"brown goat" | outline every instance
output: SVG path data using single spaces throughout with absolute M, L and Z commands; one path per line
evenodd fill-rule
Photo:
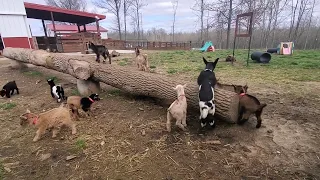
M 240 85 L 228 84 L 223 84 L 218 81 L 215 86 L 216 88 L 225 89 L 223 90 L 233 91 L 238 94 L 244 93 L 248 93 L 247 92 L 248 87 L 247 84 L 244 86 Z
M 20 116 L 20 125 L 23 126 L 27 124 L 34 125 L 38 129 L 36 133 L 36 135 L 33 140 L 35 142 L 39 140 L 41 136 L 41 135 L 45 133 L 46 129 L 50 129 L 53 128 L 52 133 L 52 138 L 55 138 L 60 130 L 60 128 L 64 125 L 68 126 L 72 131 L 72 134 L 76 134 L 76 126 L 74 122 L 72 121 L 69 109 L 65 107 L 64 108 L 62 103 L 61 106 L 57 108 L 52 109 L 46 112 L 36 115 L 35 113 L 31 113 L 28 109 L 26 113 L 25 113 Z
M 135 49 L 135 51 L 136 55 L 135 60 L 139 70 L 144 71 L 148 71 L 149 73 L 150 69 L 148 59 L 148 58 L 147 54 L 141 54 L 141 48 L 140 50 L 137 46 Z
M 235 57 L 231 55 L 228 55 L 226 59 L 226 62 L 232 62 L 232 63 L 236 61 Z
M 240 125 L 246 122 L 249 118 L 251 114 L 255 114 L 255 115 L 257 119 L 257 123 L 256 128 L 260 128 L 261 127 L 261 123 L 262 121 L 261 116 L 263 109 L 263 108 L 267 106 L 267 104 L 263 103 L 261 104 L 259 100 L 255 97 L 251 95 L 245 93 L 244 87 L 243 90 L 244 92 L 239 95 L 240 96 L 239 101 L 239 111 L 240 109 L 239 117 L 237 123 Z

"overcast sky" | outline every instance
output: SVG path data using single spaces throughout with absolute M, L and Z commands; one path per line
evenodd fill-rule
M 173 10 L 171 0 L 145 0 L 148 2 L 148 6 L 144 7 L 142 10 L 142 23 L 144 29 L 151 29 L 152 27 L 163 28 L 170 32 L 173 20 Z M 194 31 L 198 28 L 199 24 L 197 21 L 197 17 L 194 11 L 191 10 L 191 8 L 194 4 L 196 0 L 180 0 L 178 7 L 176 17 L 176 25 L 175 32 L 182 31 L 186 31 L 190 32 Z M 111 13 L 106 13 L 102 10 L 96 8 L 99 14 L 106 15 L 106 19 L 101 21 L 100 20 L 100 25 L 107 29 L 110 29 L 110 27 L 116 27 L 112 24 L 114 17 Z M 43 35 L 42 31 L 42 27 L 41 20 L 27 19 L 31 27 L 33 35 Z M 23 0 L 26 2 L 41 4 L 45 4 L 45 0 Z M 88 10 L 91 11 L 95 8 L 91 0 L 87 0 L 88 6 Z

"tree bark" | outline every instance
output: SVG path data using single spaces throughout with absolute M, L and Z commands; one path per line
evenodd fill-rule
M 199 111 L 198 100 L 198 87 L 196 82 L 178 81 L 172 78 L 158 74 L 153 74 L 119 66 L 97 64 L 93 61 L 90 61 L 85 58 L 80 57 L 75 58 L 72 56 L 49 53 L 42 50 L 34 50 L 19 48 L 5 48 L 3 52 L 4 56 L 15 60 L 36 65 L 43 66 L 49 69 L 53 69 L 73 76 L 79 79 L 86 80 L 90 78 L 96 81 L 105 83 L 112 86 L 123 90 L 135 95 L 142 95 L 157 98 L 169 106 L 177 97 L 176 93 L 172 88 L 178 84 L 188 83 L 185 92 L 189 109 Z M 225 120 L 229 122 L 235 123 L 238 117 L 239 96 L 233 92 L 222 89 L 216 88 L 215 93 L 216 112 L 215 117 Z

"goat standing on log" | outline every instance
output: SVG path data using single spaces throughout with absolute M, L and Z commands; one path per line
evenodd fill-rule
M 217 80 L 216 81 L 215 73 L 212 71 L 214 70 L 219 59 L 218 57 L 215 61 L 216 62 L 208 62 L 203 56 L 203 60 L 205 64 L 206 65 L 204 70 L 202 71 L 198 77 L 197 82 L 199 86 L 199 95 L 198 93 L 199 100 L 200 116 L 199 118 L 201 122 L 202 127 L 206 126 L 207 118 L 208 114 L 214 115 L 215 113 L 214 92 L 214 88 L 216 84 Z M 210 125 L 213 129 L 215 127 L 215 123 L 212 116 L 212 118 L 209 122 Z
M 144 71 L 150 71 L 148 59 L 147 54 L 141 54 L 141 53 L 138 47 L 136 47 L 135 50 L 136 55 L 135 60 L 139 70 Z
M 185 85 L 177 85 L 176 87 L 172 88 L 177 91 L 177 98 L 170 106 L 167 110 L 167 124 L 166 124 L 168 133 L 169 132 L 171 132 L 171 120 L 176 119 L 176 125 L 181 129 L 184 131 L 187 129 L 185 129 L 187 126 L 186 121 L 187 107 L 187 103 L 185 95 L 184 88 L 186 87 L 186 83 Z
M 91 42 L 90 41 L 88 46 L 96 55 L 96 60 L 99 64 L 100 62 L 100 56 L 101 54 L 104 58 L 103 63 L 106 63 L 106 59 L 108 55 L 109 63 L 110 65 L 111 63 L 111 57 L 107 48 L 103 45 L 96 45 Z

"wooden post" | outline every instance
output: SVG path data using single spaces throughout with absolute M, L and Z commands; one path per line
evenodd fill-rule
M 45 39 L 46 49 L 48 49 L 49 48 L 50 50 L 50 45 L 48 39 L 47 31 L 45 25 L 44 21 L 42 18 L 42 23 L 44 31 L 45 36 L 44 41 Z
M 78 32 L 79 34 L 80 30 L 80 26 L 81 25 L 77 24 Z
M 84 28 L 84 32 L 87 32 L 85 23 L 83 26 Z
M 99 36 L 100 34 L 99 21 L 97 18 L 96 20 L 97 32 Z

